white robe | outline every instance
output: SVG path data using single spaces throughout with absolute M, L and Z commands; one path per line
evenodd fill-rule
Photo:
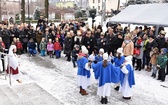
M 82 86 L 83 89 L 87 89 L 87 88 L 91 83 L 90 82 L 90 78 L 87 78 L 87 76 L 83 76 L 79 75 L 77 77 L 77 82 L 78 86 Z M 89 68 L 88 63 L 86 63 L 85 68 L 86 70 L 90 70 L 90 66 Z
M 120 85 L 119 93 L 120 91 L 124 97 L 131 97 L 133 93 L 133 92 L 132 88 L 130 88 L 128 80 L 128 75 L 129 71 L 125 68 L 127 67 L 125 65 L 121 70 L 125 75 L 123 83 L 123 85 Z
M 111 83 L 105 83 L 103 86 L 99 87 L 98 88 L 97 95 L 105 97 L 106 96 L 110 96 L 111 92 Z

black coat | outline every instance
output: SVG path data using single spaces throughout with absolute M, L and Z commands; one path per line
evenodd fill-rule
M 165 38 L 157 38 L 156 41 L 157 45 L 159 45 L 158 47 L 159 51 L 160 49 L 166 47 L 164 46 L 165 44 Z
M 9 30 L 8 29 L 4 29 L 2 32 L 2 39 L 4 43 L 10 43 L 10 41 L 11 35 Z
M 116 42 L 117 38 L 117 37 L 113 35 L 111 36 L 108 35 L 106 38 L 107 40 L 107 44 L 108 52 L 110 52 L 114 53 L 114 51 L 116 50 L 116 46 L 117 40 Z
M 146 51 L 145 51 L 147 56 L 149 57 L 150 55 L 150 51 L 152 51 L 152 48 L 158 47 L 158 46 L 155 40 L 154 41 L 150 43 L 148 42 L 147 41 L 146 47 Z
M 64 45 L 65 43 L 64 53 L 69 55 L 70 54 L 71 54 L 73 43 L 73 39 L 69 37 L 67 37 L 66 39 L 65 37 Z
M 88 50 L 90 55 L 91 53 L 92 55 L 93 48 L 94 50 L 95 42 L 93 37 L 85 37 L 87 36 L 83 37 L 82 45 L 83 44 Z M 90 46 L 90 48 L 87 47 Z
M 106 53 L 107 50 L 107 43 L 108 45 L 107 40 L 106 38 L 101 39 L 103 38 L 99 38 L 98 40 L 97 38 L 97 43 L 98 49 L 103 48 Z

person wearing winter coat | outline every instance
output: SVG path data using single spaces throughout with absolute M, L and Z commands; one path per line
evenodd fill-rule
M 40 31 L 38 27 L 36 34 L 37 49 L 40 54 L 40 43 L 42 39 L 42 32 L 41 29 Z
M 140 54 L 138 54 L 134 55 L 137 60 L 137 62 L 136 60 L 137 66 L 135 70 L 137 70 L 141 71 L 142 66 L 143 54 L 143 37 L 141 35 L 137 37 L 139 38 L 137 39 L 134 47 L 138 49 L 140 52 Z
M 80 46 L 78 45 L 76 45 L 72 52 L 72 59 L 74 69 L 76 66 L 75 62 L 77 61 L 78 56 L 76 55 L 78 55 L 80 50 Z
M 156 80 L 161 80 L 161 82 L 164 82 L 165 80 L 165 69 L 167 65 L 167 60 L 168 60 L 167 56 L 167 52 L 168 52 L 166 48 L 162 48 L 161 50 L 161 54 L 158 56 L 157 61 L 157 68 L 159 71 L 158 75 L 158 79 Z
M 85 46 L 88 50 L 89 51 L 89 55 L 92 54 L 93 48 L 94 50 L 95 43 L 94 39 L 91 35 L 91 31 L 87 31 L 86 37 L 85 35 L 83 38 L 82 44 L 83 43 L 82 45 L 86 45 Z
M 49 41 L 47 45 L 47 50 L 49 53 L 50 58 L 53 58 L 54 44 L 53 46 L 52 39 L 49 39 Z
M 150 62 L 152 66 L 152 73 L 151 77 L 155 78 L 156 77 L 157 69 L 156 64 L 157 66 L 157 62 L 156 62 L 159 55 L 159 49 L 156 47 L 152 50 Z
M 114 33 L 113 30 L 114 29 L 109 29 L 108 33 L 106 37 L 107 41 L 107 50 L 109 55 L 111 51 L 113 53 L 113 55 L 116 49 L 116 45 L 117 41 L 116 43 L 117 38 Z
M 71 61 L 71 53 L 73 44 L 73 40 L 72 37 L 68 31 L 64 42 L 65 45 L 64 50 L 64 55 L 65 53 L 67 57 L 67 61 Z
M 158 47 L 158 46 L 155 40 L 154 41 L 154 36 L 152 35 L 153 36 L 149 36 L 149 40 L 146 45 L 145 50 L 146 48 L 146 61 L 145 70 L 150 71 L 151 70 L 150 67 L 150 63 L 149 65 L 150 61 L 150 52 L 151 52 L 153 48 Z
M 127 56 L 126 58 L 125 56 L 125 61 L 123 65 L 122 66 L 120 74 L 120 87 L 119 92 L 121 92 L 123 97 L 123 99 L 131 99 L 131 98 L 133 94 L 133 85 L 135 85 L 134 70 L 132 63 L 132 56 Z
M 60 53 L 61 55 L 61 50 L 62 48 L 58 38 L 56 38 L 56 40 L 54 44 L 54 49 L 56 58 L 60 58 L 61 57 Z
M 108 45 L 107 40 L 104 36 L 104 34 L 105 33 L 101 32 L 100 37 L 101 38 L 97 39 L 97 43 L 98 49 L 103 48 L 104 50 L 105 53 L 107 50 L 107 43 Z
M 123 44 L 122 42 L 123 53 L 125 57 L 128 56 L 133 55 L 134 48 L 134 44 L 131 39 L 132 39 L 131 35 L 129 34 L 128 33 L 125 37 Z
M 156 38 L 156 42 L 159 46 L 158 47 L 159 51 L 166 46 L 163 45 L 165 45 L 165 41 L 166 41 L 165 37 L 166 33 L 165 31 L 161 30 L 159 34 L 159 36 L 160 37 Z
M 118 83 L 119 81 L 119 75 L 120 69 L 119 67 L 115 67 L 111 62 L 108 62 L 108 55 L 109 54 L 105 53 L 103 55 L 103 61 L 99 62 L 96 64 L 92 63 L 91 65 L 94 70 L 95 79 L 99 80 L 98 81 L 98 85 L 97 96 L 98 94 L 101 98 L 101 101 L 99 101 L 103 104 L 107 104 L 108 102 L 108 98 L 106 97 L 110 96 L 111 92 L 111 83 Z
M 46 50 L 46 45 L 47 45 L 45 41 L 45 37 L 44 39 L 43 37 L 40 43 L 40 47 L 39 45 L 41 56 L 45 56 Z
M 36 53 L 36 45 L 33 39 L 31 38 L 28 43 L 28 45 L 27 45 L 29 50 L 30 56 L 34 56 Z
M 22 44 L 23 43 L 21 43 L 19 38 L 17 38 L 16 41 L 17 53 L 19 55 L 21 55 L 23 49 Z

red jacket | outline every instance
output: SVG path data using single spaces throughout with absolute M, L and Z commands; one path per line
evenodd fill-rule
M 22 43 L 20 42 L 16 42 L 16 45 L 17 49 L 22 49 Z
M 60 42 L 55 42 L 54 45 L 54 50 L 61 50 L 61 46 Z

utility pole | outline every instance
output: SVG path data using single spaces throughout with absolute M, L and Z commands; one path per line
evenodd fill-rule
M 25 0 L 21 0 L 21 15 L 22 23 L 25 23 Z
M 106 0 L 102 0 L 102 13 L 101 24 L 103 27 L 103 23 L 106 19 L 105 20 L 106 16 Z
M 49 6 L 49 0 L 45 0 L 45 5 L 44 3 L 45 7 L 45 15 L 48 20 L 48 18 Z
M 119 12 L 120 4 L 120 0 L 118 0 L 117 12 L 118 13 Z

